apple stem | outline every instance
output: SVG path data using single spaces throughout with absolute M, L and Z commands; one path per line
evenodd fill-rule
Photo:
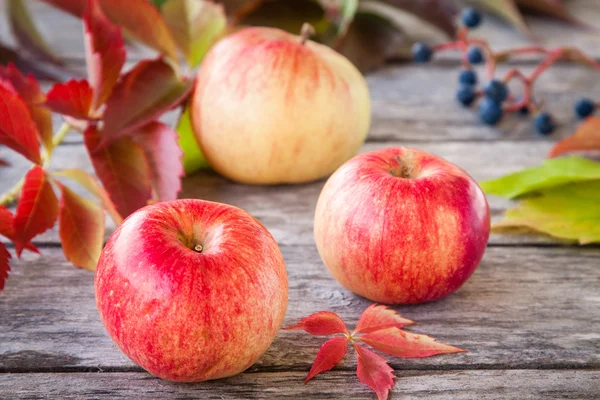
M 300 36 L 300 43 L 304 45 L 309 38 L 316 33 L 314 27 L 310 24 L 306 22 L 302 25 Z
M 195 251 L 199 253 L 201 253 L 203 250 L 203 246 L 200 244 L 196 244 L 193 249 Z

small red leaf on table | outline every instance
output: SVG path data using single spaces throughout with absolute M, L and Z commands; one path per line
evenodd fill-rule
M 435 339 L 426 335 L 415 334 L 392 327 L 386 329 L 375 331 L 356 338 L 376 349 L 391 355 L 399 357 L 418 358 L 447 353 L 465 352 L 465 350 L 455 347 L 436 342 Z
M 161 59 L 141 61 L 118 82 L 107 102 L 107 106 L 104 115 L 104 126 L 102 134 L 102 145 L 105 145 L 118 138 L 125 135 L 155 119 L 184 100 L 191 88 L 191 82 L 181 80 L 169 65 Z
M 373 389 L 376 393 L 379 400 L 383 400 L 387 399 L 390 391 L 394 384 L 394 380 L 393 369 L 387 363 L 385 359 L 375 353 L 360 345 L 355 343 L 354 347 L 358 357 L 357 374 L 360 381 Z
M 11 257 L 10 253 L 8 251 L 3 243 L 0 243 L 0 290 L 3 290 L 10 271 L 9 261 Z
M 126 58 L 126 52 L 123 37 L 120 28 L 111 23 L 102 11 L 96 0 L 89 0 L 87 3 L 87 8 L 83 18 L 85 39 L 87 70 L 89 79 L 94 91 L 92 102 L 92 109 L 95 110 L 103 104 L 109 96 L 118 79 Z
M 45 101 L 45 95 L 41 90 L 37 81 L 32 75 L 24 76 L 12 63 L 5 67 L 0 67 L 0 79 L 10 82 L 16 93 L 21 97 L 28 107 L 32 117 L 36 125 L 40 140 L 47 149 L 52 149 L 52 137 L 53 133 L 52 126 L 52 119 L 51 112 L 40 104 Z
M 80 17 L 84 14 L 85 6 L 86 5 L 85 0 L 40 0 L 60 9 L 76 17 Z
M 64 185 L 60 185 L 62 194 L 60 205 L 59 220 L 59 235 L 61 239 L 62 247 L 65 257 L 76 266 L 91 271 L 95 271 L 98 259 L 102 250 L 104 235 L 104 213 L 101 207 L 95 203 L 80 196 Z
M 17 207 L 16 214 L 14 220 L 14 240 L 16 252 L 18 256 L 33 237 L 44 232 L 52 227 L 56 221 L 58 214 L 58 201 L 55 195 L 51 184 L 43 168 L 38 166 L 34 166 L 26 173 L 20 198 Z
M 415 322 L 404 318 L 395 311 L 385 306 L 373 304 L 366 309 L 361 315 L 354 333 L 367 333 L 391 327 L 401 328 L 414 323 Z
M 119 139 L 97 151 L 100 137 L 95 127 L 89 127 L 84 134 L 85 143 L 95 171 L 121 216 L 126 217 L 133 212 L 146 205 L 152 194 L 151 175 L 149 166 L 143 150 L 131 137 L 126 136 Z
M 134 139 L 144 150 L 148 160 L 151 169 L 153 186 L 159 201 L 166 201 L 176 199 L 178 193 L 181 189 L 181 178 L 184 174 L 182 159 L 183 153 L 178 143 L 178 134 L 173 129 L 162 123 L 154 121 L 135 131 L 132 135 Z
M 556 143 L 552 149 L 548 157 L 551 158 L 574 152 L 580 152 L 593 151 L 600 152 L 600 117 L 590 117 L 581 124 L 574 134 Z
M 39 164 L 41 163 L 41 158 L 38 140 L 38 131 L 27 106 L 21 97 L 10 91 L 3 86 L 0 86 L 0 143 L 18 152 L 33 162 Z
M 298 324 L 288 327 L 282 329 L 287 330 L 303 330 L 311 334 L 316 335 L 347 334 L 349 333 L 344 322 L 337 314 L 330 312 L 323 311 L 311 315 L 303 319 Z
M 348 341 L 348 337 L 335 337 L 323 343 L 317 354 L 309 373 L 305 379 L 305 384 L 307 382 L 320 373 L 330 370 L 338 364 L 344 357 L 347 351 Z
M 14 242 L 14 215 L 6 208 L 0 205 L 0 235 L 4 236 Z M 25 246 L 26 249 L 39 254 L 39 250 L 30 242 Z
M 45 106 L 55 112 L 78 119 L 88 119 L 90 116 L 93 94 L 92 89 L 86 80 L 71 80 L 64 83 L 56 84 L 50 89 L 46 96 Z

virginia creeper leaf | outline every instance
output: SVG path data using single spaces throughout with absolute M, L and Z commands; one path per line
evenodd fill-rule
M 34 166 L 29 170 L 25 176 L 24 183 L 17 207 L 14 223 L 14 240 L 16 252 L 19 257 L 28 242 L 35 236 L 44 232 L 52 227 L 56 221 L 58 214 L 59 205 L 51 184 L 43 168 L 39 166 Z
M 448 353 L 465 352 L 462 349 L 436 342 L 434 338 L 427 336 L 403 331 L 395 327 L 391 327 L 362 335 L 358 339 L 368 344 L 372 347 L 385 353 L 399 357 L 420 358 L 440 354 Z
M 187 105 L 181 115 L 177 124 L 176 130 L 179 136 L 179 145 L 183 153 L 183 158 L 182 160 L 184 168 L 186 174 L 189 174 L 197 170 L 210 167 L 200 148 L 196 139 L 191 122 L 189 105 Z
M 81 17 L 83 14 L 86 7 L 86 0 L 40 0 L 60 9 L 76 17 Z
M 107 210 L 116 225 L 120 225 L 123 219 L 116 209 L 106 190 L 98 183 L 97 179 L 85 171 L 80 169 L 68 169 L 52 173 L 55 176 L 62 177 L 74 180 L 76 182 L 97 198 L 99 199 L 104 209 Z
M 496 179 L 479 183 L 481 187 L 486 193 L 508 198 L 514 198 L 532 192 L 550 188 L 572 182 L 600 179 L 600 163 L 583 158 L 575 157 L 564 157 L 546 160 L 541 166 L 527 169 Z
M 156 193 L 156 199 L 162 201 L 175 200 L 181 188 L 181 178 L 184 174 L 182 162 L 182 152 L 178 144 L 178 136 L 176 132 L 166 125 L 160 122 L 153 121 L 134 132 L 133 135 L 134 139 L 144 150 L 150 166 L 153 186 Z
M 362 313 L 355 330 L 354 333 L 367 333 L 392 327 L 400 328 L 414 323 L 415 322 L 404 318 L 394 310 L 382 305 L 372 304 Z
M 4 236 L 14 242 L 14 215 L 6 208 L 0 205 L 0 235 Z M 28 242 L 25 247 L 26 249 L 39 254 L 39 250 L 30 242 Z
M 506 0 L 502 1 L 494 0 L 469 0 L 476 5 L 478 5 L 508 22 L 515 27 L 525 35 L 530 37 L 533 35 L 529 27 L 525 21 L 514 0 Z
M 303 330 L 314 335 L 329 335 L 338 333 L 343 334 L 347 334 L 348 332 L 345 323 L 337 314 L 330 312 L 323 311 L 311 315 L 303 319 L 295 325 L 288 327 L 282 329 L 287 330 Z
M 183 101 L 191 88 L 191 81 L 184 81 L 179 79 L 171 67 L 161 59 L 155 60 L 145 60 L 138 63 L 133 69 L 123 76 L 114 89 L 108 100 L 104 116 L 104 126 L 102 134 L 102 146 L 103 146 L 120 137 L 127 134 L 153 120 L 166 111 Z
M 233 2 L 225 2 L 225 6 L 227 10 L 234 10 L 233 21 L 238 24 L 260 26 L 266 26 L 279 28 L 294 34 L 299 34 L 304 23 L 310 23 L 315 29 L 318 35 L 324 33 L 328 28 L 330 24 L 325 17 L 325 10 L 316 2 L 301 0 L 280 0 L 276 1 L 256 0 L 249 0 L 241 4 L 227 4 Z
M 52 116 L 50 111 L 41 105 L 45 100 L 45 95 L 41 90 L 37 81 L 33 75 L 25 76 L 11 63 L 6 67 L 0 67 L 0 80 L 4 79 L 10 83 L 26 104 L 37 127 L 38 134 L 41 141 L 45 148 L 49 150 L 53 147 L 52 142 L 52 137 L 53 133 L 52 126 Z
M 581 124 L 574 134 L 556 143 L 550 152 L 549 157 L 556 157 L 568 153 L 575 152 L 600 151 L 600 117 L 591 117 Z
M 93 91 L 89 84 L 86 80 L 71 80 L 64 83 L 56 84 L 47 92 L 45 106 L 55 112 L 78 119 L 87 119 L 91 117 L 90 113 L 93 97 Z
M 62 195 L 60 204 L 59 223 L 59 231 L 63 252 L 68 260 L 78 267 L 86 269 L 94 272 L 103 246 L 104 230 L 104 213 L 101 207 L 95 203 L 78 195 L 67 187 L 61 184 L 61 189 Z
M 38 140 L 38 131 L 30 112 L 26 104 L 22 98 L 0 85 L 0 143 L 18 152 L 33 162 L 41 165 L 41 158 Z
M 131 137 L 123 137 L 97 151 L 100 137 L 95 127 L 89 127 L 84 134 L 85 144 L 89 154 L 95 171 L 121 216 L 126 217 L 133 212 L 146 205 L 152 194 L 152 188 L 150 178 L 151 172 L 143 150 Z
M 562 0 L 517 0 L 518 6 L 524 10 L 538 14 L 548 16 L 568 22 L 578 24 L 582 23 L 579 21 L 570 14 L 567 8 L 563 3 Z
M 305 379 L 305 383 L 306 383 L 318 374 L 332 369 L 343 359 L 347 351 L 347 347 L 349 341 L 347 337 L 334 337 L 323 344 L 320 348 L 317 354 L 310 371 Z
M 581 244 L 600 243 L 600 179 L 568 184 L 544 190 L 539 196 L 523 199 L 516 207 L 507 211 L 504 219 L 494 225 L 493 229 L 512 227 L 525 227 L 532 230 L 548 234 L 561 239 L 576 240 Z
M 20 46 L 33 55 L 37 59 L 60 66 L 63 65 L 54 55 L 50 48 L 44 40 L 36 26 L 23 0 L 8 0 L 8 13 L 12 31 Z
M 457 9 L 452 2 L 445 0 L 422 0 L 418 1 L 410 0 L 379 0 L 380 2 L 388 4 L 400 10 L 402 10 L 415 16 L 421 21 L 425 22 L 439 29 L 451 38 L 454 34 L 456 29 L 454 22 L 454 18 L 457 13 Z
M 190 66 L 194 67 L 199 64 L 209 49 L 224 33 L 226 27 L 227 21 L 223 5 L 204 0 L 169 0 L 162 8 L 162 13 L 166 22 L 172 33 L 176 42 Z
M 358 0 L 319 0 L 319 2 L 325 11 L 325 14 L 330 25 L 324 35 L 330 36 L 323 41 L 334 46 L 338 38 L 345 35 L 349 26 L 353 20 L 357 11 L 359 2 Z
M 87 4 L 87 8 L 83 17 L 88 78 L 93 88 L 92 110 L 96 110 L 106 101 L 118 79 L 126 57 L 126 52 L 123 37 L 120 28 L 112 24 L 103 13 L 96 0 L 89 0 Z
M 394 384 L 394 380 L 393 369 L 387 363 L 385 359 L 375 353 L 356 343 L 355 342 L 354 347 L 358 357 L 357 374 L 360 381 L 373 389 L 376 393 L 379 400 L 384 400 L 388 398 L 389 392 Z
M 10 254 L 3 243 L 0 243 L 0 291 L 4 289 L 5 283 L 9 275 L 10 271 L 9 261 L 11 258 Z

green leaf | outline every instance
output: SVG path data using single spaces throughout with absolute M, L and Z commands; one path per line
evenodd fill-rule
M 507 212 L 505 219 L 494 225 L 493 229 L 512 227 L 524 227 L 551 235 L 558 238 L 576 240 L 581 244 L 600 243 L 600 184 L 600 180 L 589 181 L 573 183 L 552 188 L 545 191 L 539 196 L 522 200 L 519 205 Z
M 188 105 L 181 115 L 177 125 L 176 130 L 179 135 L 179 144 L 184 154 L 182 161 L 186 175 L 200 169 L 204 169 L 209 168 L 209 165 L 197 143 L 193 130 L 190 117 L 190 110 Z
M 569 157 L 565 158 L 558 158 L 546 160 L 541 166 L 537 167 L 531 168 L 496 179 L 479 183 L 481 187 L 487 194 L 492 194 L 508 198 L 514 198 L 532 192 L 551 188 L 572 182 L 600 179 L 600 163 L 581 157 Z
M 324 35 L 323 41 L 328 44 L 335 44 L 337 39 L 341 36 L 345 35 L 349 26 L 353 20 L 358 8 L 359 0 L 319 0 L 319 2 L 325 11 L 326 17 L 330 22 L 327 31 Z
M 178 46 L 184 55 L 189 65 L 193 67 L 197 66 L 201 61 L 210 48 L 225 32 L 227 21 L 223 6 L 209 1 L 199 0 L 171 0 L 162 7 L 163 16 Z
M 169 0 L 151 0 L 151 3 L 156 7 L 159 9 Z

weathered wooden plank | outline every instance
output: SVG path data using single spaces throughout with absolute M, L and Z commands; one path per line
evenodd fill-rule
M 354 373 L 349 371 L 334 371 L 325 373 L 305 386 L 302 382 L 304 374 L 300 372 L 260 373 L 246 373 L 227 379 L 196 384 L 180 384 L 165 382 L 144 373 L 6 374 L 0 376 L 0 394 L 25 400 L 56 398 L 68 400 L 90 399 L 130 399 L 134 398 L 155 399 L 239 399 L 243 398 L 270 399 L 295 399 L 308 397 L 314 399 L 348 398 L 373 400 L 375 396 L 371 390 L 360 383 Z M 451 398 L 457 400 L 478 399 L 517 399 L 521 400 L 554 399 L 596 399 L 600 388 L 600 371 L 553 371 L 509 370 L 505 371 L 471 371 L 443 372 L 401 371 L 396 374 L 398 379 L 390 396 L 391 399 L 418 399 L 439 400 Z
M 600 368 L 600 303 L 598 274 L 600 263 L 600 249 L 548 248 L 512 248 L 494 247 L 488 249 L 481 264 L 473 276 L 458 292 L 438 302 L 413 306 L 395 307 L 399 312 L 418 323 L 411 331 L 428 334 L 444 342 L 464 348 L 468 353 L 421 359 L 389 358 L 396 369 L 574 368 Z M 42 257 L 27 254 L 22 262 L 13 262 L 13 271 L 0 298 L 0 372 L 34 372 L 91 370 L 97 368 L 129 371 L 134 365 L 122 354 L 105 333 L 96 311 L 91 273 L 75 269 L 65 261 L 59 249 L 44 248 Z M 370 302 L 347 291 L 330 276 L 323 265 L 314 246 L 281 246 L 288 272 L 290 295 L 285 324 L 289 325 L 316 311 L 327 310 L 339 313 L 352 328 Z M 302 332 L 281 331 L 267 353 L 252 367 L 251 371 L 306 371 L 324 338 L 311 336 Z M 342 367 L 351 366 L 346 360 Z

